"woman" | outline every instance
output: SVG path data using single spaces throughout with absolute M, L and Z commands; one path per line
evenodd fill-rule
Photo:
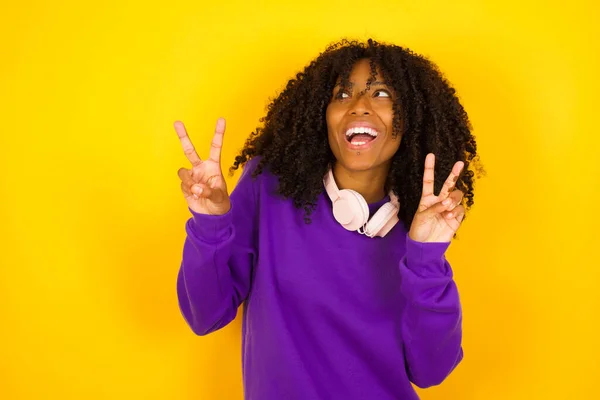
M 229 196 L 219 161 L 226 121 L 219 118 L 207 161 L 199 159 L 181 121 L 174 124 L 192 169 L 179 169 L 181 187 L 191 213 L 177 283 L 178 302 L 184 318 L 195 333 L 203 336 L 223 327 L 234 319 L 239 305 L 244 304 L 242 351 L 245 399 L 418 399 L 411 383 L 423 388 L 440 384 L 463 359 L 460 298 L 445 253 L 473 200 L 473 172 L 468 170 L 476 155 L 476 144 L 466 114 L 450 86 L 432 63 L 408 50 L 371 41 L 363 43 L 344 41 L 331 46 L 294 78 L 269 107 L 262 126 L 252 133 L 230 171 L 245 166 L 238 183 Z

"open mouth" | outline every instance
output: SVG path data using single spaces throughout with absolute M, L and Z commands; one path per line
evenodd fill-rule
M 366 146 L 376 139 L 380 133 L 378 131 L 372 128 L 364 127 L 354 127 L 356 128 L 351 128 L 346 131 L 345 136 L 346 141 L 350 143 L 354 147 L 359 147 Z

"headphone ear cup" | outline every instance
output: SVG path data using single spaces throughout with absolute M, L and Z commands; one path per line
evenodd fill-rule
M 384 236 L 389 229 L 385 232 L 381 232 L 383 228 L 387 225 L 389 221 L 393 219 L 397 219 L 397 214 L 399 209 L 391 203 L 389 202 L 380 207 L 380 209 L 375 213 L 371 219 L 367 224 L 365 228 L 365 232 L 369 237 L 378 236 Z M 382 233 L 382 235 L 378 234 Z
M 370 217 L 370 213 L 368 204 L 361 194 L 355 191 L 352 191 L 353 193 L 356 197 L 361 207 L 362 211 L 362 217 L 363 215 L 361 227 L 368 223 Z
M 333 203 L 333 213 L 336 220 L 346 229 L 354 232 L 366 224 L 369 218 L 369 211 L 367 203 L 359 193 L 349 189 L 339 190 L 339 198 Z

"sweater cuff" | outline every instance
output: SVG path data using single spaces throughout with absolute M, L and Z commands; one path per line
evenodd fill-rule
M 451 273 L 450 269 L 444 255 L 451 242 L 430 242 L 426 243 L 414 241 L 407 234 L 406 239 L 406 253 L 407 265 L 413 272 L 422 277 L 437 276 L 446 276 Z
M 231 209 L 226 213 L 222 215 L 210 215 L 197 213 L 188 207 L 189 210 L 193 217 L 188 220 L 188 227 L 197 238 L 205 242 L 212 243 L 217 243 L 228 239 L 232 233 L 232 213 Z

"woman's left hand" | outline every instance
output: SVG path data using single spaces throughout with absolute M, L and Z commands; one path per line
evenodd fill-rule
M 464 194 L 459 190 L 453 190 L 456 182 L 464 166 L 464 162 L 458 161 L 453 167 L 439 194 L 434 195 L 434 175 L 435 155 L 431 153 L 426 156 L 423 180 L 423 189 L 419 206 L 411 225 L 409 236 L 412 240 L 420 242 L 450 242 L 460 226 L 465 214 L 465 208 L 461 204 Z

